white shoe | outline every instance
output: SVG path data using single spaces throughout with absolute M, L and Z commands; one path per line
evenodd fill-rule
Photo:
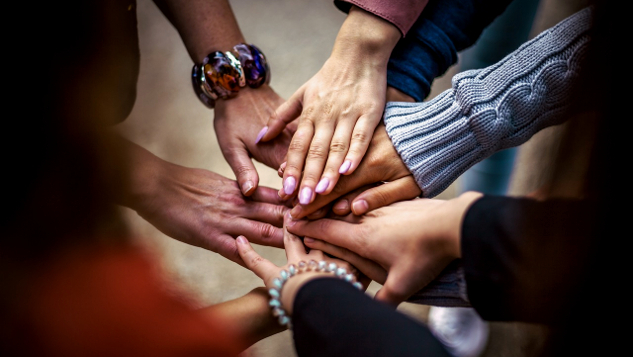
M 429 327 L 434 336 L 440 340 L 451 354 L 456 357 L 477 357 L 482 353 L 486 346 L 489 334 L 489 328 L 488 323 L 481 318 L 473 308 L 457 308 L 431 307 L 429 311 L 428 320 Z

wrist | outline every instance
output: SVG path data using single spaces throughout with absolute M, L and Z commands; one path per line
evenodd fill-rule
M 474 202 L 484 196 L 481 192 L 469 191 L 463 193 L 457 197 L 450 201 L 452 205 L 451 210 L 453 213 L 455 223 L 451 225 L 453 228 L 448 236 L 449 238 L 449 247 L 452 257 L 457 258 L 461 258 L 461 232 L 464 219 L 468 210 Z
M 358 58 L 362 58 L 364 62 L 368 62 L 383 66 L 387 64 L 392 51 L 395 46 L 401 37 L 401 33 L 399 29 L 389 22 L 373 14 L 354 6 L 352 6 L 347 17 L 342 26 L 337 36 L 333 50 L 333 56 L 339 56 L 346 57 L 351 60 L 358 61 Z

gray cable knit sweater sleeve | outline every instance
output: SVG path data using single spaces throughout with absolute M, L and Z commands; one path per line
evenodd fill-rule
M 473 165 L 500 150 L 520 145 L 541 129 L 561 123 L 566 118 L 561 114 L 569 110 L 571 91 L 589 43 L 593 8 L 586 8 L 545 31 L 494 65 L 483 69 L 465 71 L 454 76 L 451 88 L 427 102 L 413 103 L 389 102 L 385 110 L 384 119 L 388 134 L 404 162 L 413 174 L 425 197 L 434 197 L 443 191 L 464 172 Z

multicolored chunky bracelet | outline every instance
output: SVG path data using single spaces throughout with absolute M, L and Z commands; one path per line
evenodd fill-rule
M 233 50 L 224 52 L 216 51 L 206 56 L 200 64 L 194 64 L 192 71 L 192 84 L 196 95 L 208 108 L 214 108 L 216 100 L 235 97 L 241 88 L 247 85 L 252 88 L 256 88 L 270 81 L 270 68 L 264 55 L 255 45 L 242 43 L 233 47 Z
M 296 265 L 292 264 L 286 269 L 282 270 L 279 277 L 274 279 L 272 283 L 273 287 L 268 290 L 270 297 L 269 305 L 272 310 L 272 314 L 277 318 L 280 325 L 291 328 L 291 320 L 282 306 L 281 301 L 281 291 L 286 282 L 292 277 L 298 274 L 309 271 L 322 272 L 328 272 L 332 273 L 337 277 L 351 283 L 357 289 L 362 290 L 362 284 L 356 280 L 355 275 L 348 272 L 345 268 L 339 267 L 334 263 L 329 263 L 323 260 L 318 262 L 314 260 L 310 260 L 309 262 L 301 261 Z

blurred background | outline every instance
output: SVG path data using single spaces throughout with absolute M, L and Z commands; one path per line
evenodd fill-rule
M 207 169 L 233 179 L 233 172 L 225 161 L 219 148 L 213 127 L 213 112 L 202 105 L 193 93 L 189 76 L 193 64 L 178 34 L 151 0 L 137 0 L 138 23 L 141 52 L 141 68 L 138 86 L 138 96 L 133 112 L 118 128 L 123 135 L 165 160 L 184 166 Z M 266 54 L 272 70 L 271 87 L 286 99 L 300 86 L 318 71 L 329 55 L 339 28 L 345 18 L 345 14 L 336 9 L 331 0 L 230 0 L 232 7 L 247 42 L 255 44 Z M 239 297 L 261 284 L 261 280 L 249 271 L 215 253 L 181 243 L 164 235 L 132 211 L 126 209 L 125 214 L 141 245 L 159 257 L 167 286 L 171 286 L 189 291 L 191 302 L 199 307 Z M 508 192 L 512 195 L 525 194 L 537 188 L 548 164 L 548 153 L 552 148 L 549 143 L 557 134 L 559 128 L 551 128 L 541 132 L 519 148 Z M 540 347 L 542 332 L 538 326 L 510 323 L 493 323 L 491 327 L 490 338 L 484 356 L 529 355 Z M 532 34 L 551 26 L 580 8 L 583 2 L 575 0 L 542 0 L 536 14 Z M 286 331 L 258 343 L 243 353 L 243 357 L 295 356 L 291 333 Z M 261 185 L 276 188 L 281 188 L 281 180 L 274 169 L 257 164 Z M 427 306 L 404 303 L 398 309 L 424 322 L 428 311 Z M 256 251 L 279 265 L 285 263 L 285 253 L 279 249 L 257 246 Z M 456 65 L 442 77 L 436 80 L 429 99 L 450 86 L 450 78 L 458 69 Z M 457 192 L 454 184 L 441 194 L 438 198 L 453 198 Z M 380 287 L 373 282 L 368 292 L 372 294 Z

